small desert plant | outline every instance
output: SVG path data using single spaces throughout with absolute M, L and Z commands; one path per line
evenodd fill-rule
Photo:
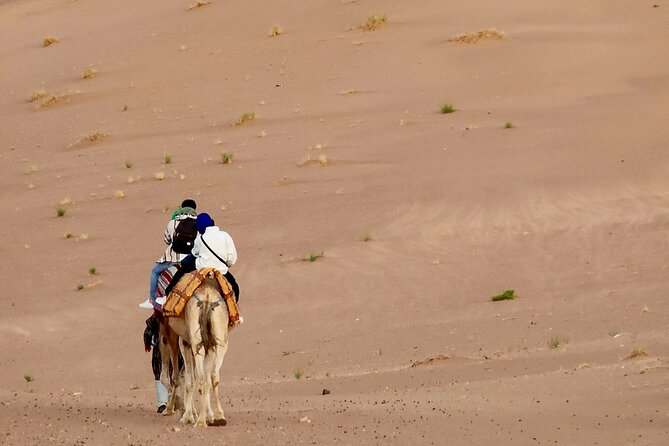
M 154 175 L 154 178 L 159 181 L 161 181 L 165 179 L 165 173 L 161 171 L 160 172 L 156 172 Z
M 188 10 L 190 10 L 208 5 L 212 2 L 211 1 L 203 0 L 197 0 L 196 2 L 190 5 L 187 9 Z
M 68 239 L 72 239 L 74 236 L 75 235 L 69 232 L 68 231 L 65 235 L 65 238 Z
M 77 289 L 78 291 L 83 290 L 85 286 L 84 285 L 80 283 L 80 284 L 77 285 Z
M 449 114 L 455 112 L 456 110 L 454 105 L 449 103 L 447 103 L 443 105 L 440 110 L 442 114 Z
M 634 348 L 631 352 L 627 359 L 632 359 L 644 357 L 648 356 L 647 352 L 642 348 Z
M 24 378 L 26 382 L 30 382 L 34 381 L 34 377 L 30 374 L 26 374 L 25 373 Z
M 382 15 L 373 15 L 368 17 L 366 22 L 362 25 L 362 29 L 366 31 L 374 31 L 380 27 L 388 22 L 388 17 L 384 14 Z
M 70 147 L 74 147 L 83 145 L 87 145 L 89 143 L 95 143 L 100 141 L 110 135 L 105 132 L 97 131 L 84 135 L 76 141 L 70 144 Z
M 370 233 L 365 233 L 362 239 L 363 242 L 367 242 L 372 240 L 372 237 Z
M 222 152 L 221 155 L 221 164 L 231 164 L 233 160 L 233 153 L 229 152 Z
M 294 376 L 296 380 L 300 380 L 303 375 L 303 373 L 300 369 L 296 370 L 295 369 Z
M 256 117 L 256 116 L 255 112 L 245 112 L 234 122 L 233 123 L 234 126 L 239 126 L 251 121 L 253 121 Z
M 506 290 L 502 293 L 491 297 L 491 301 L 495 302 L 498 301 L 507 300 L 511 300 L 515 299 L 516 295 L 515 294 L 515 290 L 511 289 L 507 289 L 509 290 Z
M 81 77 L 83 79 L 91 79 L 95 77 L 97 73 L 96 69 L 92 67 L 88 67 L 82 72 Z
M 510 129 L 514 127 L 512 122 L 508 121 L 510 122 L 506 122 L 504 126 L 505 129 Z
M 548 344 L 551 349 L 555 349 L 559 347 L 560 345 L 568 343 L 568 338 L 561 336 L 555 336 L 550 339 L 550 340 Z
M 164 155 L 164 159 L 163 160 L 165 165 L 173 163 L 172 162 L 172 156 L 169 154 L 165 153 Z
M 82 141 L 96 142 L 108 136 L 108 133 L 97 131 L 99 132 L 95 132 L 82 136 Z
M 486 40 L 502 40 L 505 38 L 505 34 L 501 32 L 494 29 L 488 29 L 479 31 L 461 34 L 448 39 L 449 42 L 459 44 L 463 43 L 470 44 L 474 44 Z
M 66 210 L 64 207 L 60 206 L 56 209 L 56 217 L 62 217 L 66 214 Z
M 283 29 L 278 25 L 273 25 L 273 26 L 270 31 L 270 37 L 275 37 L 280 35 L 283 33 Z
M 133 167 L 133 162 L 130 160 L 126 160 L 125 162 L 125 166 L 128 170 L 129 169 Z
M 89 267 L 89 274 L 92 275 L 96 275 L 97 273 L 97 269 L 95 267 L 91 267 L 90 269 Z
M 36 108 L 47 108 L 57 104 L 58 103 L 69 100 L 72 96 L 79 92 L 71 91 L 66 92 L 68 93 L 52 94 L 48 94 L 43 97 L 41 101 Z
M 124 105 L 121 110 L 122 111 L 124 112 L 128 110 L 128 106 L 126 105 Z
M 47 47 L 55 43 L 58 43 L 59 41 L 58 39 L 52 36 L 48 36 L 44 38 L 42 43 L 43 45 L 43 47 Z
M 33 91 L 32 91 L 28 99 L 29 102 L 33 102 L 43 98 L 47 96 L 46 90 L 42 89 L 38 89 Z
M 324 253 L 322 250 L 320 253 L 314 252 L 309 253 L 309 255 L 304 259 L 309 262 L 314 262 L 323 257 L 324 257 Z

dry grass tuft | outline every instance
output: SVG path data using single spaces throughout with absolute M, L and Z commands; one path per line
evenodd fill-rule
M 325 154 L 320 154 L 317 159 L 311 159 L 311 155 L 307 155 L 303 160 L 297 163 L 298 167 L 320 166 L 324 166 L 328 164 L 329 160 Z
M 92 67 L 88 67 L 82 72 L 81 77 L 83 79 L 91 79 L 95 77 L 97 73 L 96 69 Z
M 165 173 L 161 171 L 162 172 L 157 172 L 154 174 L 154 178 L 159 181 L 161 181 L 165 179 Z
M 33 91 L 32 91 L 28 99 L 29 102 L 33 102 L 41 99 L 47 96 L 46 90 L 42 89 L 38 89 Z
M 549 347 L 552 349 L 556 349 L 561 345 L 565 344 L 569 342 L 568 338 L 563 336 L 553 336 L 548 343 Z
M 625 358 L 626 359 L 634 359 L 638 358 L 647 357 L 648 355 L 644 348 L 635 348 L 631 351 L 630 355 Z
M 28 175 L 36 172 L 40 170 L 39 169 L 36 165 L 31 165 L 25 170 L 25 174 Z
M 97 131 L 99 132 L 94 132 L 83 136 L 78 140 L 74 143 L 69 146 L 74 147 L 82 145 L 86 145 L 89 143 L 93 143 L 98 142 L 110 135 L 108 133 Z
M 368 17 L 366 22 L 362 26 L 363 31 L 375 31 L 384 24 L 388 23 L 388 19 L 387 15 L 383 14 L 384 15 L 373 15 Z
M 62 102 L 68 102 L 73 95 L 77 93 L 73 91 L 68 91 L 67 93 L 53 94 L 48 94 L 43 97 L 41 101 L 35 108 L 47 108 Z
M 100 140 L 108 136 L 109 135 L 108 133 L 100 132 L 95 132 L 84 136 L 83 139 L 88 141 L 91 142 L 95 142 Z
M 233 122 L 233 126 L 240 126 L 248 122 L 255 120 L 256 116 L 255 112 L 245 112 L 235 121 Z
M 278 25 L 273 25 L 273 26 L 270 31 L 270 37 L 275 37 L 280 35 L 283 33 L 283 29 Z
M 202 0 L 197 0 L 196 2 L 190 5 L 187 9 L 188 11 L 201 7 L 208 5 L 212 3 L 212 1 Z
M 449 39 L 448 38 L 448 42 L 459 44 L 465 43 L 466 44 L 474 44 L 478 43 L 482 41 L 493 40 L 504 40 L 506 35 L 502 32 L 492 29 L 487 29 L 479 31 L 457 35 Z
M 50 36 L 48 36 L 43 39 L 43 47 L 47 47 L 51 45 L 59 42 L 59 41 L 56 37 Z
M 444 361 L 450 359 L 448 356 L 444 355 L 436 355 L 438 356 L 431 357 L 424 360 L 412 362 L 410 366 L 412 368 L 423 366 L 427 366 L 432 365 L 438 362 Z
M 117 190 L 113 193 L 113 197 L 117 199 L 120 199 L 125 198 L 125 193 L 121 190 Z

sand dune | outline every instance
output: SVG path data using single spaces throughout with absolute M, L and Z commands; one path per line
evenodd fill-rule
M 288 1 L 215 1 L 190 9 L 195 1 L 151 2 L 84 0 L 0 1 L 0 188 L 6 219 L 0 232 L 1 276 L 0 444 L 462 444 L 663 445 L 667 437 L 667 275 L 669 62 L 668 5 L 616 1 L 514 2 Z M 148 272 L 163 250 L 162 231 L 173 208 L 190 196 L 234 237 L 240 256 L 234 271 L 241 285 L 244 325 L 233 333 L 222 372 L 222 395 L 228 427 L 197 429 L 156 414 L 151 369 L 141 339 L 146 313 L 136 307 L 147 295 Z M 505 37 L 458 45 L 448 39 L 494 29 Z M 517 299 L 492 303 L 490 297 L 513 288 Z M 364 30 L 371 17 L 384 17 L 373 29 Z M 446 103 L 456 111 L 441 114 Z

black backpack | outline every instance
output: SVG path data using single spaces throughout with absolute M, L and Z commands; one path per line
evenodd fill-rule
M 197 232 L 195 228 L 195 219 L 191 218 L 186 218 L 179 222 L 176 227 L 172 243 L 172 250 L 177 253 L 184 254 L 190 254 L 193 247 Z

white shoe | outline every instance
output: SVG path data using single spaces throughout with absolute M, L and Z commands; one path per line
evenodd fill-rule
M 160 297 L 156 298 L 156 303 L 158 304 L 162 307 L 165 303 L 167 299 L 167 298 L 163 296 L 164 297 Z
M 140 308 L 145 309 L 153 310 L 153 307 L 149 299 L 147 297 L 146 301 L 145 301 L 140 304 L 139 305 Z

